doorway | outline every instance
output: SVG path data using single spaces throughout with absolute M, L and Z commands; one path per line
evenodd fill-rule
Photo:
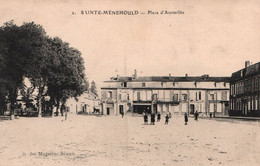
M 110 110 L 111 109 L 107 108 L 107 115 L 110 115 Z
M 193 115 L 194 115 L 194 112 L 195 108 L 194 104 L 190 104 L 190 114 Z
M 123 105 L 119 105 L 119 110 L 121 115 L 124 111 Z

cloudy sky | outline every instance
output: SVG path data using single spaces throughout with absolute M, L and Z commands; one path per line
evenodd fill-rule
M 110 77 L 118 75 L 132 75 L 134 70 L 137 69 L 139 75 L 168 75 L 181 76 L 187 74 L 194 76 L 199 76 L 203 74 L 208 74 L 212 76 L 230 76 L 232 72 L 236 71 L 244 67 L 244 61 L 249 60 L 255 63 L 260 61 L 259 55 L 260 49 L 260 1 L 254 0 L 231 0 L 227 2 L 223 0 L 217 0 L 209 2 L 205 0 L 197 0 L 192 2 L 187 0 L 165 0 L 157 1 L 127 0 L 123 1 L 115 0 L 97 0 L 92 2 L 91 0 L 29 0 L 25 1 L 15 0 L 0 0 L 0 22 L 2 26 L 5 21 L 13 20 L 18 26 L 25 22 L 34 22 L 43 26 L 49 36 L 57 36 L 68 42 L 74 47 L 80 50 L 85 61 L 86 74 L 90 81 L 94 80 L 99 84 Z M 81 14 L 81 10 L 130 10 L 128 11 L 136 10 L 140 13 L 136 15 L 93 15 Z M 174 11 L 182 10 L 185 14 L 180 14 L 160 15 L 161 10 Z M 148 10 L 160 13 L 155 15 L 148 14 Z M 139 14 L 143 12 L 147 14 Z M 74 16 L 72 12 L 76 13 Z

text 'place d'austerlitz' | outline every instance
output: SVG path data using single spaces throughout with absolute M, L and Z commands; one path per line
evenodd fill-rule
M 184 11 L 178 10 L 172 10 L 174 11 L 166 10 L 156 11 L 150 10 L 144 11 L 146 12 L 135 10 L 81 10 L 80 13 L 82 15 L 137 15 L 141 14 L 156 15 L 169 15 L 180 14 L 184 14 Z M 73 14 L 75 14 L 74 11 Z

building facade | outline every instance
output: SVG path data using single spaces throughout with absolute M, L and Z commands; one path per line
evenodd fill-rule
M 81 113 L 85 113 L 90 114 L 96 111 L 97 113 L 100 109 L 100 100 L 97 95 L 94 94 L 89 91 L 86 92 L 85 92 L 79 97 L 77 102 L 74 98 L 69 99 L 66 103 L 66 105 L 70 111 L 71 112 Z
M 253 65 L 251 65 L 249 61 L 245 61 L 245 68 L 233 73 L 230 80 L 230 115 L 233 116 L 260 116 L 260 66 L 260 62 L 257 63 Z
M 187 75 L 183 77 L 164 76 L 160 77 L 137 77 L 136 74 L 132 77 L 121 77 L 111 78 L 111 80 L 104 82 L 104 85 L 101 89 L 101 108 L 104 114 L 111 115 L 118 115 L 123 111 L 125 112 L 138 113 L 140 114 L 144 112 L 151 113 L 163 113 L 182 114 L 186 113 L 193 115 L 196 110 L 202 114 L 209 115 L 210 112 L 216 114 L 228 114 L 229 104 L 229 77 L 209 77 L 209 75 L 205 75 L 196 77 L 190 77 Z

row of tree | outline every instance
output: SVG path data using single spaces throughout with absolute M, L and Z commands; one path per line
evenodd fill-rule
M 88 84 L 84 73 L 84 62 L 81 56 L 81 52 L 74 48 L 70 47 L 69 43 L 63 41 L 57 37 L 52 38 L 48 36 L 42 26 L 34 23 L 35 22 L 25 23 L 19 27 L 11 21 L 4 24 L 0 29 L 0 110 L 2 110 L 7 102 L 11 103 L 11 115 L 14 115 L 14 106 L 17 100 L 18 92 L 22 91 L 23 95 L 28 96 L 35 91 L 37 92 L 37 97 L 38 115 L 41 116 L 42 110 L 42 102 L 46 96 L 49 96 L 49 102 L 51 107 L 52 115 L 54 107 L 58 109 L 65 104 L 68 98 L 73 97 L 77 97 L 87 90 Z M 26 87 L 24 81 L 27 77 L 33 87 Z

